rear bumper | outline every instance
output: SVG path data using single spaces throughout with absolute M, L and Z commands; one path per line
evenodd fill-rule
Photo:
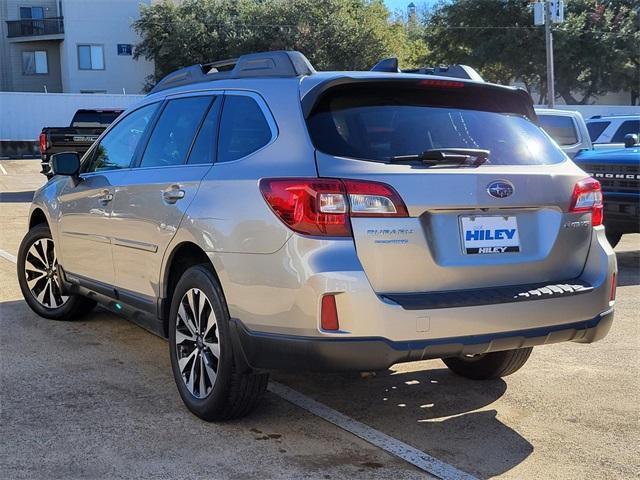
M 507 350 L 571 341 L 583 343 L 590 343 L 602 339 L 609 331 L 613 322 L 614 312 L 612 308 L 593 318 L 578 322 L 523 330 L 447 338 L 401 341 L 392 341 L 381 337 L 355 338 L 329 338 L 307 337 L 251 331 L 240 320 L 231 319 L 231 329 L 239 360 L 246 366 L 261 370 L 357 371 L 380 370 L 397 363 Z

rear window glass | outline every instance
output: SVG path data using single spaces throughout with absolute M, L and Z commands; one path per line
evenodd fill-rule
M 90 127 L 105 126 L 111 124 L 120 115 L 121 111 L 80 111 L 75 114 L 73 118 L 73 126 L 86 126 Z
M 488 164 L 514 165 L 549 164 L 563 162 L 567 157 L 543 131 L 524 116 L 510 113 L 502 113 L 498 110 L 499 100 L 470 98 L 467 92 L 457 95 L 448 91 L 446 96 L 437 91 L 419 90 L 399 90 L 374 91 L 369 88 L 326 95 L 307 120 L 310 135 L 316 148 L 327 154 L 381 162 L 389 161 L 392 157 L 419 154 L 429 149 L 458 148 L 485 149 L 490 151 Z M 474 103 L 488 108 L 473 109 Z
M 546 115 L 538 115 L 539 120 L 542 127 L 558 144 L 563 146 L 576 144 L 579 140 L 573 119 L 568 116 Z
M 611 123 L 606 121 L 600 122 L 591 122 L 587 124 L 587 128 L 592 142 L 595 142 L 609 125 Z

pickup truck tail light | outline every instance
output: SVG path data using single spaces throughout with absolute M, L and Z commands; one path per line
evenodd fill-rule
M 592 212 L 592 226 L 603 225 L 603 197 L 600 183 L 596 180 L 589 177 L 578 182 L 574 188 L 570 207 L 569 211 L 578 213 L 581 212 Z
M 267 203 L 284 224 L 296 232 L 307 235 L 346 237 L 351 235 L 350 217 L 407 217 L 408 213 L 405 204 L 393 188 L 383 183 L 358 180 L 346 180 L 327 178 L 268 178 L 260 181 L 260 189 Z
M 47 148 L 47 138 L 46 133 L 40 133 L 39 138 L 39 145 L 40 153 L 43 155 Z

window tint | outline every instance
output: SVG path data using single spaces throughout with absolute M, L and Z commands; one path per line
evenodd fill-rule
M 613 137 L 610 143 L 623 143 L 625 135 L 630 134 L 635 134 L 640 136 L 640 120 L 631 120 L 623 122 Z
M 176 99 L 169 101 L 163 110 L 150 138 L 143 156 L 140 167 L 148 167 L 166 166 L 183 164 L 195 134 L 204 114 L 212 100 L 211 96 L 199 96 Z
M 568 116 L 546 115 L 538 115 L 542 127 L 560 146 L 577 144 L 579 140 L 573 119 Z
M 399 90 L 383 92 L 361 89 L 332 94 L 323 100 L 307 121 L 308 129 L 314 144 L 320 151 L 333 155 L 382 162 L 389 161 L 392 157 L 419 154 L 429 149 L 456 148 L 485 149 L 491 151 L 488 164 L 517 165 L 550 164 L 562 162 L 567 156 L 542 131 L 539 127 L 521 115 L 486 110 L 480 105 L 469 104 L 461 93 L 449 92 L 446 97 L 438 92 Z
M 84 171 L 89 172 L 128 168 L 135 153 L 137 146 L 148 127 L 149 123 L 158 107 L 158 103 L 154 103 L 143 107 L 131 113 L 124 118 L 111 129 L 100 142 L 96 148 L 91 160 Z
M 602 121 L 600 122 L 591 122 L 587 124 L 587 128 L 592 142 L 595 142 L 598 138 L 611 123 L 607 121 Z
M 205 164 L 214 162 L 214 155 L 216 151 L 217 139 L 217 127 L 221 102 L 221 98 L 216 97 L 213 104 L 210 108 L 201 126 L 188 158 L 188 164 Z
M 271 140 L 272 132 L 264 115 L 255 100 L 247 96 L 228 95 L 225 99 L 222 115 L 219 137 L 219 148 L 217 162 L 223 162 L 232 161 L 246 156 L 261 148 Z
M 78 110 L 74 116 L 72 122 L 72 126 L 85 127 L 95 127 L 106 126 L 112 123 L 123 112 L 119 111 L 98 111 Z

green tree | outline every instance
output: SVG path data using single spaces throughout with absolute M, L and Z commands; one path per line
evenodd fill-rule
M 384 56 L 397 55 L 406 65 L 413 65 L 418 58 L 426 52 L 423 38 L 409 39 L 407 30 L 402 22 L 391 17 L 382 0 L 199 0 L 186 0 L 178 4 L 167 1 L 141 7 L 141 17 L 133 24 L 143 40 L 135 48 L 135 56 L 155 60 L 156 72 L 150 83 L 183 66 L 234 57 L 248 52 L 282 49 L 301 50 L 318 69 L 344 69 L 351 70 L 368 69 Z
M 425 19 L 425 39 L 431 53 L 427 61 L 439 63 L 463 63 L 477 68 L 486 79 L 502 83 L 509 83 L 515 79 L 523 81 L 530 91 L 536 89 L 540 92 L 539 102 L 546 100 L 546 73 L 544 31 L 542 27 L 534 27 L 530 2 L 526 0 L 459 0 L 452 3 L 441 3 Z M 639 58 L 638 8 L 633 5 L 637 0 L 571 0 L 566 2 L 566 22 L 554 26 L 554 44 L 556 83 L 556 91 L 568 104 L 587 103 L 595 96 L 610 91 L 627 90 L 632 92 L 632 103 L 637 101 L 638 92 Z

